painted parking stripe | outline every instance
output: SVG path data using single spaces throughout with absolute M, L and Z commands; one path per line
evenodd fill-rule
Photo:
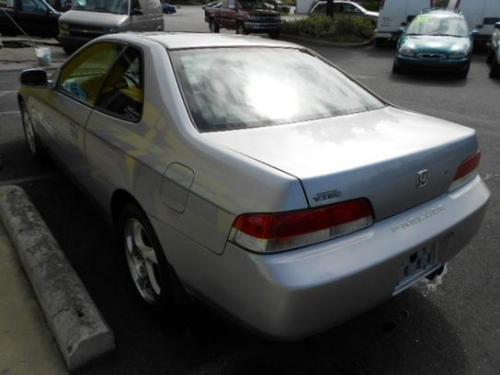
M 24 178 L 15 179 L 0 181 L 0 186 L 13 185 L 17 185 L 26 183 L 39 181 L 46 180 L 58 177 L 60 175 L 56 174 L 44 174 L 46 175 L 32 176 Z
M 7 90 L 5 91 L 0 91 L 0 98 L 4 96 L 11 95 L 17 93 L 17 90 Z
M 0 116 L 5 115 L 5 116 L 10 115 L 19 115 L 20 113 L 21 112 L 17 110 L 13 110 L 11 111 L 6 111 L 0 112 Z

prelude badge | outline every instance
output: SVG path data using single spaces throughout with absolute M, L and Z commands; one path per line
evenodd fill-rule
M 417 172 L 416 187 L 419 188 L 426 186 L 429 180 L 429 171 L 426 169 Z

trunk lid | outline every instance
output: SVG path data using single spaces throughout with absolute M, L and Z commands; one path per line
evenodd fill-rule
M 298 178 L 301 182 L 310 207 L 314 207 L 363 197 L 369 199 L 375 212 L 375 220 L 381 220 L 446 193 L 460 164 L 477 150 L 477 142 L 474 130 L 431 117 L 401 110 L 391 107 L 358 114 L 294 124 L 260 128 L 209 133 L 201 135 L 223 146 L 273 167 Z

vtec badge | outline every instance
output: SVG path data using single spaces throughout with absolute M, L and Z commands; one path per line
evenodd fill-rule
M 317 193 L 313 198 L 314 201 L 317 202 L 328 200 L 340 197 L 342 196 L 342 192 L 340 190 L 334 189 L 334 190 L 323 192 Z

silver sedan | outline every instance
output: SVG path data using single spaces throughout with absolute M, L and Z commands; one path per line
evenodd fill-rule
M 384 101 L 314 53 L 298 45 L 252 37 L 206 34 L 131 33 L 102 36 L 74 54 L 49 81 L 43 69 L 22 72 L 19 100 L 28 147 L 35 158 L 49 152 L 107 213 L 121 237 L 121 243 L 137 293 L 146 303 L 172 308 L 181 292 L 198 295 L 265 335 L 281 339 L 299 338 L 330 328 L 396 295 L 423 278 L 435 276 L 477 232 L 491 194 L 478 174 L 480 154 L 475 131 L 449 122 L 397 108 Z

